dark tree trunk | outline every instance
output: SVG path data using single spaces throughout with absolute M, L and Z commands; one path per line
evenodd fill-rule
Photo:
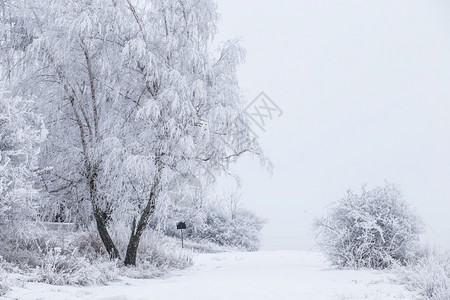
M 137 234 L 132 234 L 128 245 L 125 259 L 124 264 L 128 266 L 129 265 L 136 265 L 137 253 L 140 241 L 140 236 L 136 235 Z
M 141 237 L 148 224 L 149 220 L 155 209 L 155 194 L 151 193 L 150 199 L 140 217 L 139 222 L 136 227 L 134 222 L 128 246 L 124 263 L 126 265 L 136 265 L 137 252 Z
M 105 213 L 97 204 L 97 185 L 96 183 L 98 166 L 93 167 L 88 169 L 92 175 L 89 178 L 89 184 L 91 201 L 93 208 L 94 215 L 96 222 L 98 231 L 101 239 L 111 259 L 120 259 L 120 255 L 108 231 L 105 217 Z
M 120 259 L 119 251 L 117 249 L 108 232 L 107 227 L 105 221 L 103 217 L 103 213 L 97 208 L 94 208 L 94 215 L 96 222 L 98 231 L 101 239 L 110 257 L 110 259 Z
M 159 185 L 161 170 L 159 169 L 158 175 L 157 175 L 153 184 L 147 204 L 141 214 L 139 221 L 136 227 L 136 219 L 133 219 L 132 230 L 128 246 L 124 263 L 126 265 L 136 265 L 137 253 L 141 237 L 145 229 L 147 228 L 150 218 L 155 210 L 155 204 L 159 188 Z

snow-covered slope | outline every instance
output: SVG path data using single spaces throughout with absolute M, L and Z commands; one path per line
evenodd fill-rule
M 392 272 L 386 271 L 360 270 L 337 270 L 330 267 L 319 253 L 292 251 L 274 251 L 268 252 L 199 254 L 193 267 L 187 270 L 175 272 L 164 278 L 145 280 L 125 279 L 119 283 L 113 283 L 109 286 L 97 287 L 63 287 L 32 283 L 27 285 L 23 288 L 15 288 L 2 299 L 100 299 L 104 300 L 135 299 L 164 300 L 213 300 L 217 299 L 274 300 L 282 299 L 297 300 L 322 300 L 377 299 L 381 300 L 398 299 L 414 299 L 414 295 L 403 287 L 394 282 L 395 276 Z

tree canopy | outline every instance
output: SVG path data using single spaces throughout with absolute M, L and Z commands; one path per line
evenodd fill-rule
M 244 52 L 235 41 L 226 42 L 215 52 L 210 50 L 218 19 L 216 4 L 210 0 L 154 0 L 150 1 L 114 0 L 50 1 L 21 0 L 3 2 L 3 13 L 2 46 L 7 49 L 1 57 L 3 64 L 10 66 L 2 74 L 13 94 L 39 99 L 38 107 L 45 119 L 50 136 L 44 145 L 40 166 L 48 170 L 42 174 L 45 189 L 51 196 L 50 206 L 57 211 L 65 206 L 66 219 L 86 220 L 94 216 L 101 239 L 112 259 L 120 256 L 108 231 L 109 222 L 119 221 L 131 225 L 130 241 L 125 260 L 125 264 L 135 264 L 140 237 L 156 207 L 165 199 L 169 182 L 178 174 L 197 174 L 203 170 L 226 171 L 230 160 L 247 152 L 260 155 L 261 150 L 250 132 L 236 75 L 237 67 L 243 61 Z

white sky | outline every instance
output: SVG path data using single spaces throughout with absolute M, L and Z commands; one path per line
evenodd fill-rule
M 239 70 L 241 84 L 249 103 L 263 90 L 285 111 L 282 116 L 269 122 L 265 133 L 260 134 L 260 142 L 275 166 L 273 177 L 266 173 L 257 163 L 250 160 L 240 162 L 237 168 L 242 177 L 244 186 L 242 193 L 244 204 L 271 221 L 263 231 L 263 249 L 314 249 L 311 227 L 313 218 L 325 214 L 328 203 L 340 199 L 348 189 L 358 190 L 363 182 L 370 186 L 383 184 L 385 180 L 399 184 L 407 201 L 415 207 L 427 224 L 427 233 L 422 240 L 450 248 L 450 3 L 445 1 L 399 1 L 364 0 L 357 1 L 219 0 L 219 10 L 222 16 L 217 39 L 242 38 L 241 44 L 247 49 L 247 61 Z

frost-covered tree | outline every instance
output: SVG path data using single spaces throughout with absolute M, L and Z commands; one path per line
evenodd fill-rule
M 31 218 L 36 217 L 36 201 L 38 198 L 38 193 L 33 185 L 36 178 L 37 159 L 39 154 L 39 145 L 45 140 L 46 132 L 43 121 L 40 116 L 33 111 L 32 101 L 28 101 L 18 98 L 8 98 L 5 93 L 0 93 L 0 225 L 4 234 L 6 226 L 13 229 L 24 229 L 24 223 L 28 222 Z M 16 233 L 24 233 L 16 231 Z
M 39 104 L 49 128 L 49 139 L 44 148 L 43 166 L 52 166 L 45 176 L 45 187 L 54 199 L 65 199 L 66 203 L 59 202 L 58 207 L 72 207 L 78 218 L 85 218 L 87 212 L 94 217 L 99 234 L 110 256 L 114 258 L 121 257 L 108 231 L 108 224 L 121 221 L 129 224 L 131 233 L 124 264 L 135 264 L 140 239 L 157 205 L 164 202 L 169 182 L 179 174 L 198 174 L 200 170 L 210 169 L 218 172 L 226 170 L 230 159 L 247 152 L 260 154 L 260 149 L 249 133 L 248 121 L 242 111 L 243 103 L 236 76 L 236 68 L 243 58 L 243 50 L 234 42 L 226 42 L 215 55 L 210 49 L 218 18 L 215 2 L 208 0 L 153 0 L 149 1 L 129 0 L 80 0 L 58 1 L 18 0 L 11 3 L 3 36 L 9 52 L 3 59 L 15 62 L 13 71 L 8 73 L 11 86 L 16 94 L 36 95 L 45 100 Z
M 422 231 L 422 224 L 420 219 L 403 199 L 400 191 L 395 184 L 386 183 L 384 187 L 376 187 L 370 190 L 363 186 L 360 195 L 349 191 L 345 197 L 332 205 L 327 216 L 316 220 L 314 228 L 319 246 L 324 251 L 331 263 L 338 266 L 357 268 L 361 267 L 380 268 L 386 268 L 394 262 L 406 263 L 408 258 L 412 257 L 415 249 L 414 245 Z

